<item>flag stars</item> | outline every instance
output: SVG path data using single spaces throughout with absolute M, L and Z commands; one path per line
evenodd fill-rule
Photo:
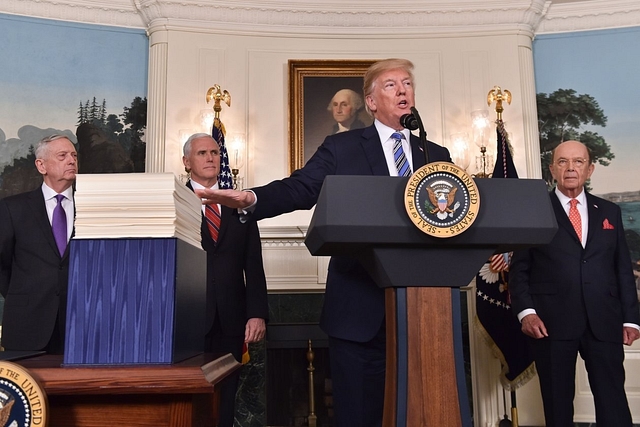
M 483 292 L 479 290 L 477 290 L 477 296 L 483 300 L 495 305 L 499 307 L 502 307 L 508 310 L 512 307 L 509 305 L 495 298 L 491 298 L 490 296 Z

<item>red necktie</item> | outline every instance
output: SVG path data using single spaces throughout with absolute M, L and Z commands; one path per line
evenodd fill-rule
M 219 232 L 220 227 L 221 219 L 220 213 L 217 204 L 212 204 L 210 205 L 205 205 L 205 217 L 209 231 L 214 242 L 217 243 Z
M 577 208 L 578 201 L 575 199 L 571 199 L 570 201 L 569 218 L 575 230 L 579 240 L 582 241 L 582 231 L 581 216 Z

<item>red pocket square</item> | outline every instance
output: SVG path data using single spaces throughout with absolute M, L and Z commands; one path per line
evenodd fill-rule
M 605 219 L 603 222 L 603 229 L 608 230 L 613 230 L 615 227 L 611 224 L 609 223 L 608 219 Z

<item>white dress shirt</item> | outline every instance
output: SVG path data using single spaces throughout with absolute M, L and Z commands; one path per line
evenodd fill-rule
M 61 203 L 66 215 L 67 223 L 67 241 L 68 243 L 73 231 L 75 212 L 73 196 L 73 188 L 71 186 L 64 191 L 61 194 L 65 196 Z M 42 186 L 42 190 L 45 201 L 45 204 L 50 225 L 52 222 L 53 212 L 58 203 L 55 197 L 58 193 L 57 193 L 43 182 Z
M 374 123 L 380 139 L 390 174 L 390 176 L 398 176 L 398 172 L 395 164 L 393 150 L 395 142 L 390 136 L 395 132 L 401 132 L 405 137 L 402 141 L 402 147 L 411 171 L 413 172 L 412 153 L 410 143 L 410 137 L 411 133 L 408 129 L 404 129 L 398 131 L 383 124 L 376 119 Z

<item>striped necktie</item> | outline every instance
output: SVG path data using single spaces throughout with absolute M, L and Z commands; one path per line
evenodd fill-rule
M 399 132 L 395 132 L 390 136 L 394 141 L 393 154 L 394 158 L 394 162 L 399 176 L 407 176 L 411 175 L 411 170 L 402 146 L 402 141 L 404 138 L 403 134 Z
M 205 205 L 205 217 L 209 231 L 214 243 L 217 243 L 220 228 L 221 220 L 221 216 L 217 204 L 213 204 L 209 205 Z

